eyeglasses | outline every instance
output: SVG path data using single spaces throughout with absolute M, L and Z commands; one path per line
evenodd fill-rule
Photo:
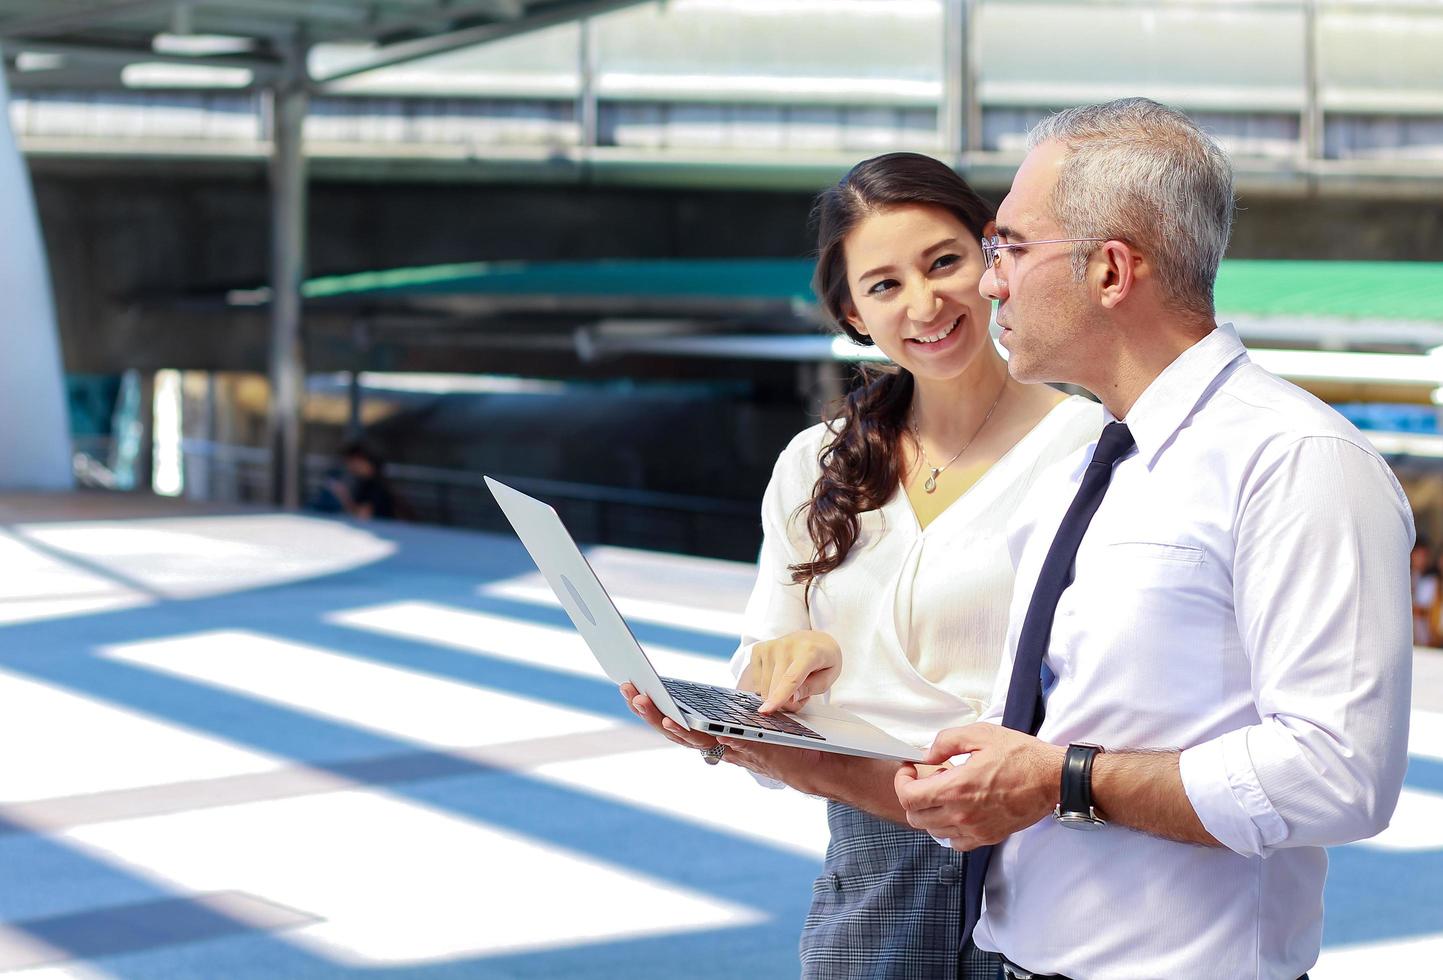
M 1087 238 L 1059 239 L 1008 243 L 1002 242 L 1000 236 L 995 236 L 981 238 L 981 246 L 986 268 L 990 270 L 996 268 L 1000 253 L 1015 248 L 1064 243 L 1080 243 L 1084 242 L 1103 243 L 1110 239 Z

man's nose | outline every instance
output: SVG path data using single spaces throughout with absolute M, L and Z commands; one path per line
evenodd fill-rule
M 995 301 L 1000 301 L 1006 298 L 1008 294 L 1008 286 L 1006 280 L 999 273 L 998 267 L 995 265 L 985 271 L 979 282 L 979 293 L 985 298 Z

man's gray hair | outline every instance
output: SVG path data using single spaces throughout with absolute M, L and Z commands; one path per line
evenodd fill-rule
M 1231 163 L 1219 144 L 1186 115 L 1148 99 L 1130 98 L 1065 110 L 1038 123 L 1028 134 L 1028 150 L 1046 141 L 1058 141 L 1069 150 L 1052 196 L 1051 207 L 1065 237 L 1117 239 L 1135 246 L 1152 261 L 1165 300 L 1177 309 L 1209 315 L 1213 314 L 1213 287 L 1219 265 L 1228 243 L 1235 206 Z M 1072 259 L 1075 276 L 1080 280 L 1096 245 L 1074 244 Z

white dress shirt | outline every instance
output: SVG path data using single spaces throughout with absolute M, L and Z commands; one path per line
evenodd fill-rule
M 802 511 L 820 474 L 818 456 L 830 430 L 820 423 L 799 433 L 779 456 L 762 504 L 763 540 L 756 583 L 745 611 L 744 634 L 731 666 L 737 677 L 746 666 L 754 643 L 804 629 L 824 630 L 836 638 L 843 652 L 843 668 L 830 693 L 830 704 L 844 706 L 904 741 L 926 747 L 940 729 L 974 721 L 985 706 L 993 685 L 1006 631 L 1014 572 L 1005 533 L 1008 521 L 1038 475 L 1093 440 L 1101 429 L 1103 412 L 1097 404 L 1075 395 L 1058 404 L 964 494 L 923 529 L 901 487 L 881 508 L 859 514 L 860 533 L 844 564 L 815 581 L 807 609 L 802 586 L 792 582 L 789 566 L 812 559 L 814 551 Z
M 1183 845 L 1113 825 L 1089 833 L 1065 828 L 1049 817 L 1007 839 L 993 855 L 976 942 L 1035 972 L 1061 973 L 1079 980 L 1139 978 L 1297 978 L 1314 964 L 1320 947 L 1326 847 L 1371 836 L 1386 826 L 1400 792 L 1405 766 L 1411 666 L 1408 556 L 1414 534 L 1409 504 L 1387 465 L 1351 425 L 1319 400 L 1252 364 L 1232 327 L 1224 324 L 1186 351 L 1147 388 L 1125 419 L 1138 447 L 1116 464 L 1111 484 L 1077 552 L 1075 582 L 1061 595 L 1046 661 L 1053 676 L 1039 738 L 1058 745 L 1087 740 L 1111 748 L 1180 748 L 1184 789 L 1205 828 L 1225 847 Z M 1045 554 L 1091 455 L 1089 446 L 1066 462 L 1024 505 L 1012 530 L 1019 566 L 1004 660 L 988 721 L 1000 719 L 1018 634 Z

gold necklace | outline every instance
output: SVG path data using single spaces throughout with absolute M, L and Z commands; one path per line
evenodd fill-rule
M 917 447 L 925 466 L 930 470 L 930 474 L 922 487 L 926 493 L 930 494 L 936 491 L 938 476 L 955 462 L 970 446 L 986 425 L 1005 392 L 1007 381 L 1004 377 L 1004 382 L 999 391 L 997 396 L 978 427 L 960 450 L 941 466 L 934 466 L 928 458 L 919 433 L 915 409 L 912 411 L 911 427 Z

